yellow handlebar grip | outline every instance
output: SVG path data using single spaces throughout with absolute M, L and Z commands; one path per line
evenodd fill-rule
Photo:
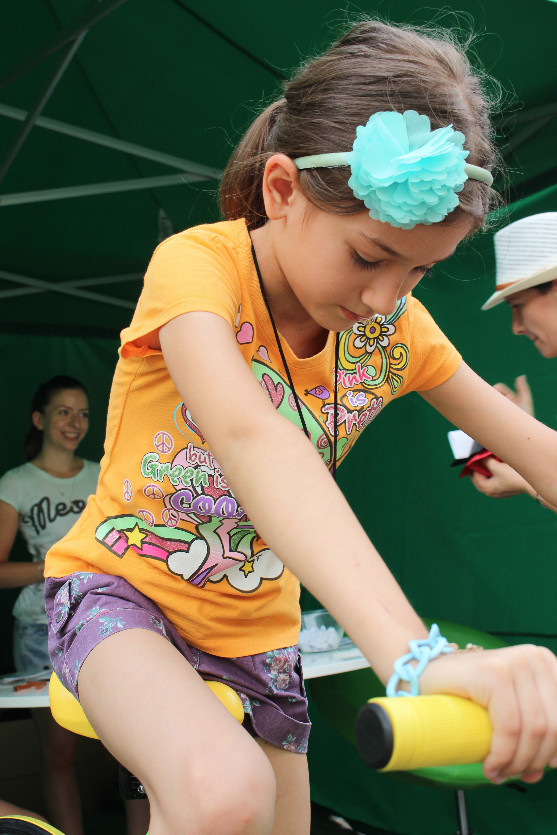
M 358 748 L 363 760 L 371 767 L 383 771 L 402 771 L 431 767 L 474 763 L 483 761 L 489 752 L 492 732 L 492 727 L 487 711 L 477 704 L 461 697 L 446 695 L 415 696 L 414 697 L 374 698 L 363 706 L 357 717 L 356 732 Z

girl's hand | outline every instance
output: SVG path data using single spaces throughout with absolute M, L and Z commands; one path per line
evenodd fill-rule
M 557 767 L 557 657 L 546 648 L 532 645 L 521 645 L 501 649 L 462 653 L 440 656 L 428 665 L 421 678 L 422 693 L 440 692 L 464 696 L 482 705 L 488 710 L 493 727 L 493 735 L 490 751 L 483 764 L 484 773 L 489 780 L 496 783 L 511 778 L 519 778 L 527 782 L 535 782 L 541 779 L 545 766 Z
M 512 389 L 503 383 L 494 384 L 494 388 L 513 402 L 530 415 L 534 416 L 534 406 L 531 391 L 527 380 L 526 375 L 520 375 L 515 380 L 516 391 Z
M 521 475 L 506 464 L 491 457 L 484 459 L 483 463 L 492 475 L 488 477 L 478 472 L 474 472 L 471 477 L 472 482 L 478 491 L 490 497 L 497 498 L 506 498 L 524 493 L 536 497 L 536 492 Z

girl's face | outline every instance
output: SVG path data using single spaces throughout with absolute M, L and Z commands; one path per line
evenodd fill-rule
M 557 280 L 547 293 L 542 293 L 535 287 L 521 291 L 510 296 L 507 301 L 512 313 L 512 330 L 515 335 L 524 335 L 532 341 L 542 355 L 547 358 L 557 357 Z
M 87 395 L 81 389 L 66 389 L 57 392 L 52 396 L 49 402 L 42 412 L 34 412 L 32 416 L 33 424 L 43 432 L 43 446 L 47 445 L 66 451 L 75 451 L 87 432 L 89 424 L 89 407 Z
M 395 310 L 398 300 L 413 289 L 434 264 L 450 257 L 458 244 L 471 229 L 471 220 L 463 214 L 449 222 L 417 226 L 410 230 L 402 230 L 372 219 L 366 211 L 351 215 L 335 215 L 316 209 L 305 201 L 305 207 L 287 218 L 282 230 L 282 244 L 274 250 L 285 281 L 311 319 L 327 330 L 341 331 L 376 314 L 387 316 Z

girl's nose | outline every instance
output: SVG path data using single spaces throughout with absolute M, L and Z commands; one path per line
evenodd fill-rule
M 395 311 L 398 301 L 404 293 L 402 291 L 404 280 L 399 274 L 394 273 L 388 274 L 386 273 L 382 275 L 375 275 L 361 293 L 361 301 L 374 313 L 384 316 L 388 316 Z

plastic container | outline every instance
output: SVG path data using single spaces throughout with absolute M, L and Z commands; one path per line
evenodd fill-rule
M 338 648 L 345 631 L 325 609 L 321 609 L 301 613 L 301 629 L 299 637 L 299 647 L 302 652 L 315 652 L 330 651 Z

